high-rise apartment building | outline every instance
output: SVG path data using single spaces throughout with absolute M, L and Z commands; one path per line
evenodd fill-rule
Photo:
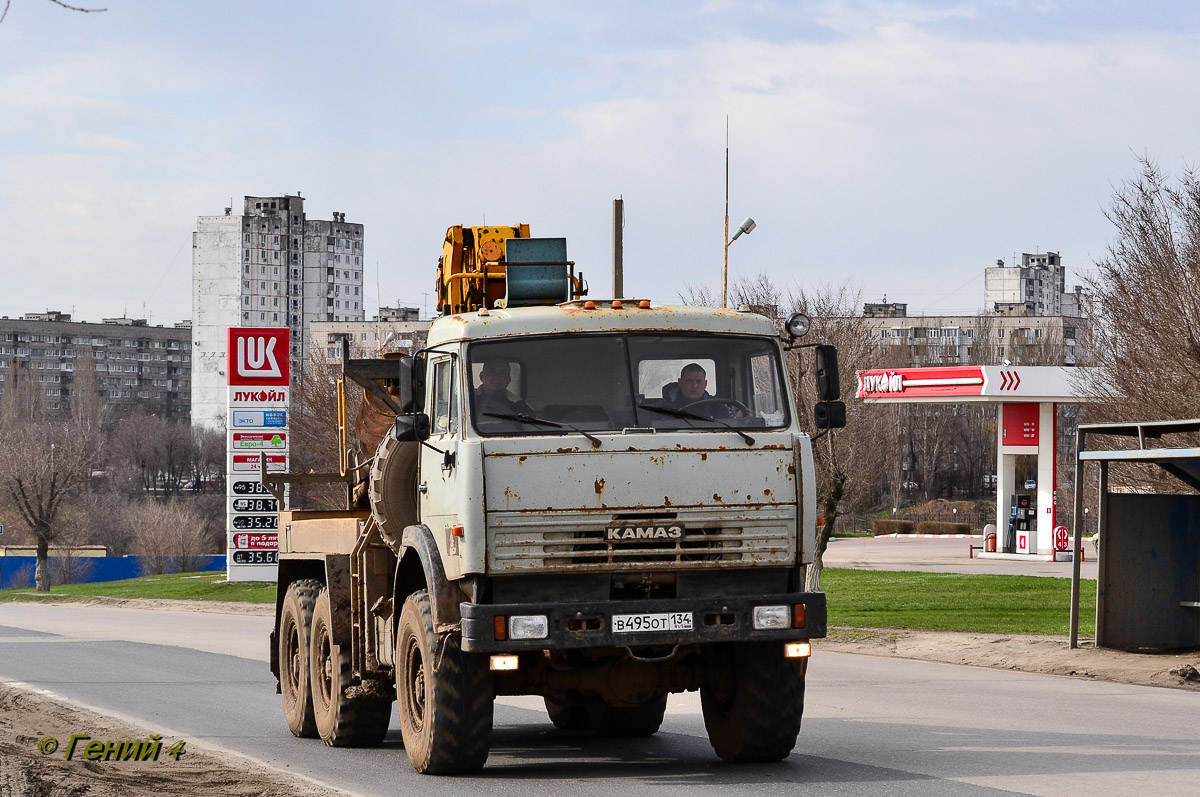
M 1005 266 L 1002 260 L 994 267 L 985 269 L 985 311 L 999 315 L 1018 316 L 1046 316 L 1079 315 L 1078 303 L 1068 308 L 1072 313 L 1064 312 L 1065 270 L 1060 254 L 1055 252 L 1033 254 L 1022 253 L 1020 266 Z
M 0 318 L 0 401 L 14 393 L 23 379 L 34 385 L 48 412 L 67 413 L 85 390 L 95 389 L 103 421 L 107 423 L 131 413 L 135 408 L 173 420 L 185 420 L 189 417 L 191 354 L 191 331 L 188 321 L 170 327 L 152 326 L 142 319 L 112 318 L 99 323 L 72 321 L 70 314 L 50 311 L 26 314 L 21 319 Z
M 307 219 L 303 199 L 299 194 L 274 197 L 245 196 L 242 216 L 226 207 L 224 216 L 199 216 L 193 238 L 193 346 L 192 417 L 195 424 L 223 428 L 226 402 L 225 352 L 228 327 L 288 327 L 294 380 L 309 355 L 309 326 L 316 321 L 363 321 L 365 314 L 363 290 L 363 224 L 345 222 L 345 213 L 334 212 L 331 220 Z

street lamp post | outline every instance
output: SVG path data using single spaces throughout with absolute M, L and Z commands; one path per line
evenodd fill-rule
M 722 308 L 728 308 L 728 253 L 729 245 L 743 234 L 748 234 L 755 228 L 756 224 L 752 218 L 747 217 L 738 228 L 733 237 L 729 239 L 729 139 L 728 116 L 726 122 L 725 175 L 725 208 L 723 240 L 724 246 L 722 284 Z

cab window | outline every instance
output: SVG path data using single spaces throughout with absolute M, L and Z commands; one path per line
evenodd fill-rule
M 432 376 L 430 411 L 431 433 L 435 435 L 455 434 L 458 429 L 458 394 L 454 359 L 450 357 L 443 357 L 431 362 Z

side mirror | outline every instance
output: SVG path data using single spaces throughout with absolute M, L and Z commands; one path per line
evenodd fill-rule
M 404 442 L 420 442 L 428 439 L 430 435 L 430 421 L 428 416 L 423 413 L 414 413 L 397 416 L 395 423 L 395 433 L 397 440 Z
M 426 374 L 426 357 L 424 352 L 420 352 L 412 358 L 404 358 L 413 360 L 410 366 L 410 378 L 406 380 L 402 376 L 401 390 L 403 391 L 405 382 L 409 383 L 411 394 L 411 407 L 409 411 L 419 413 L 424 410 L 426 390 L 425 382 Z
M 829 345 L 819 345 L 815 347 L 815 368 L 818 392 L 818 397 L 821 402 L 832 402 L 840 399 L 840 384 L 837 353 L 836 347 Z
M 814 406 L 814 418 L 815 426 L 820 429 L 829 429 L 844 428 L 846 424 L 846 411 L 844 402 L 838 401 L 821 401 Z
M 412 413 L 414 397 L 413 382 L 414 358 L 410 356 L 399 359 L 399 405 L 402 413 Z

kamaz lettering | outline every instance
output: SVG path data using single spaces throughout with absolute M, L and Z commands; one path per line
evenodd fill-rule
M 683 535 L 683 528 L 679 526 L 648 526 L 644 527 L 607 527 L 606 536 L 607 541 L 644 540 L 659 539 L 680 539 Z

